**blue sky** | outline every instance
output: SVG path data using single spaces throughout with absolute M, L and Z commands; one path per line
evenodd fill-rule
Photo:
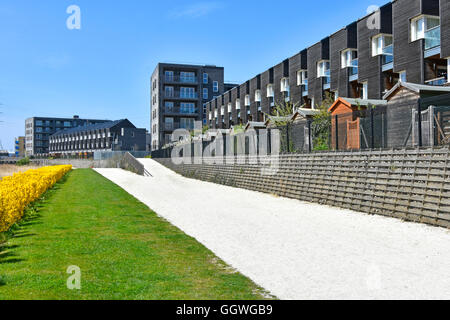
M 369 5 L 381 5 L 389 1 L 322 0 L 318 1 L 290 0 L 277 1 L 229 0 L 206 1 L 112 0 L 1 0 L 0 6 L 0 113 L 0 139 L 6 149 L 12 150 L 15 136 L 24 135 L 24 119 L 34 116 L 70 117 L 77 114 L 84 118 L 117 119 L 128 118 L 138 127 L 150 128 L 150 76 L 157 62 L 171 62 L 205 64 L 213 64 L 225 67 L 226 80 L 240 83 L 295 54 L 364 15 Z M 67 15 L 66 10 L 69 5 L 78 5 L 81 10 L 81 30 L 69 30 L 66 26 Z

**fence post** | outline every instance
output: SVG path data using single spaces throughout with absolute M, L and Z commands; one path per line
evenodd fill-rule
M 286 143 L 287 143 L 286 147 L 288 154 L 291 151 L 290 148 L 289 130 L 289 124 L 286 124 Z
M 308 119 L 308 143 L 309 153 L 313 152 L 312 151 L 312 144 L 311 125 L 311 121 L 312 120 Z
M 421 105 L 421 100 L 419 97 L 418 102 L 418 137 L 419 147 L 421 147 L 423 146 L 422 141 L 422 117 L 421 112 L 422 114 Z
M 371 149 L 373 150 L 375 147 L 374 127 L 374 116 L 373 107 L 369 105 L 370 109 L 371 128 Z
M 339 146 L 338 143 L 339 139 L 338 134 L 339 136 L 338 131 L 339 131 L 338 128 L 338 115 L 335 115 L 335 142 L 336 150 L 339 150 Z

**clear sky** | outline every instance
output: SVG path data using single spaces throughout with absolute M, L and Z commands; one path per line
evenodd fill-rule
M 319 0 L 315 1 L 299 0 L 268 1 L 264 0 L 192 0 L 107 0 L 0 0 L 0 105 L 0 139 L 5 149 L 12 150 L 15 136 L 24 135 L 24 119 L 34 116 L 71 117 L 76 114 L 83 118 L 118 119 L 127 118 L 139 127 L 150 128 L 150 75 L 158 62 L 213 64 L 225 67 L 225 80 L 241 83 L 320 40 L 366 14 L 368 6 L 385 4 L 389 0 Z M 70 5 L 78 5 L 81 10 L 81 30 L 69 30 L 65 24 L 69 15 L 65 12 Z

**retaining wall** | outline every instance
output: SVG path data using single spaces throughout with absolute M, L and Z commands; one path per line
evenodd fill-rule
M 162 164 L 187 177 L 281 196 L 369 213 L 388 216 L 450 228 L 450 152 L 448 148 L 442 149 L 416 149 L 346 152 L 338 152 L 282 155 L 274 161 L 280 166 L 276 175 L 261 175 L 263 165 L 249 163 L 256 158 L 238 158 L 245 164 L 192 164 L 174 165 L 170 159 L 154 159 Z M 236 161 L 236 158 L 228 158 L 228 161 Z

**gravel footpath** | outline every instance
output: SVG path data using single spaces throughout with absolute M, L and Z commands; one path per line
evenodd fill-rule
M 450 299 L 450 230 L 404 222 L 391 218 L 376 216 L 283 198 L 278 198 L 270 195 L 184 178 L 150 159 L 141 160 L 153 177 L 143 177 L 118 169 L 96 169 L 99 173 L 123 188 L 171 223 L 200 242 L 231 266 L 280 299 Z

